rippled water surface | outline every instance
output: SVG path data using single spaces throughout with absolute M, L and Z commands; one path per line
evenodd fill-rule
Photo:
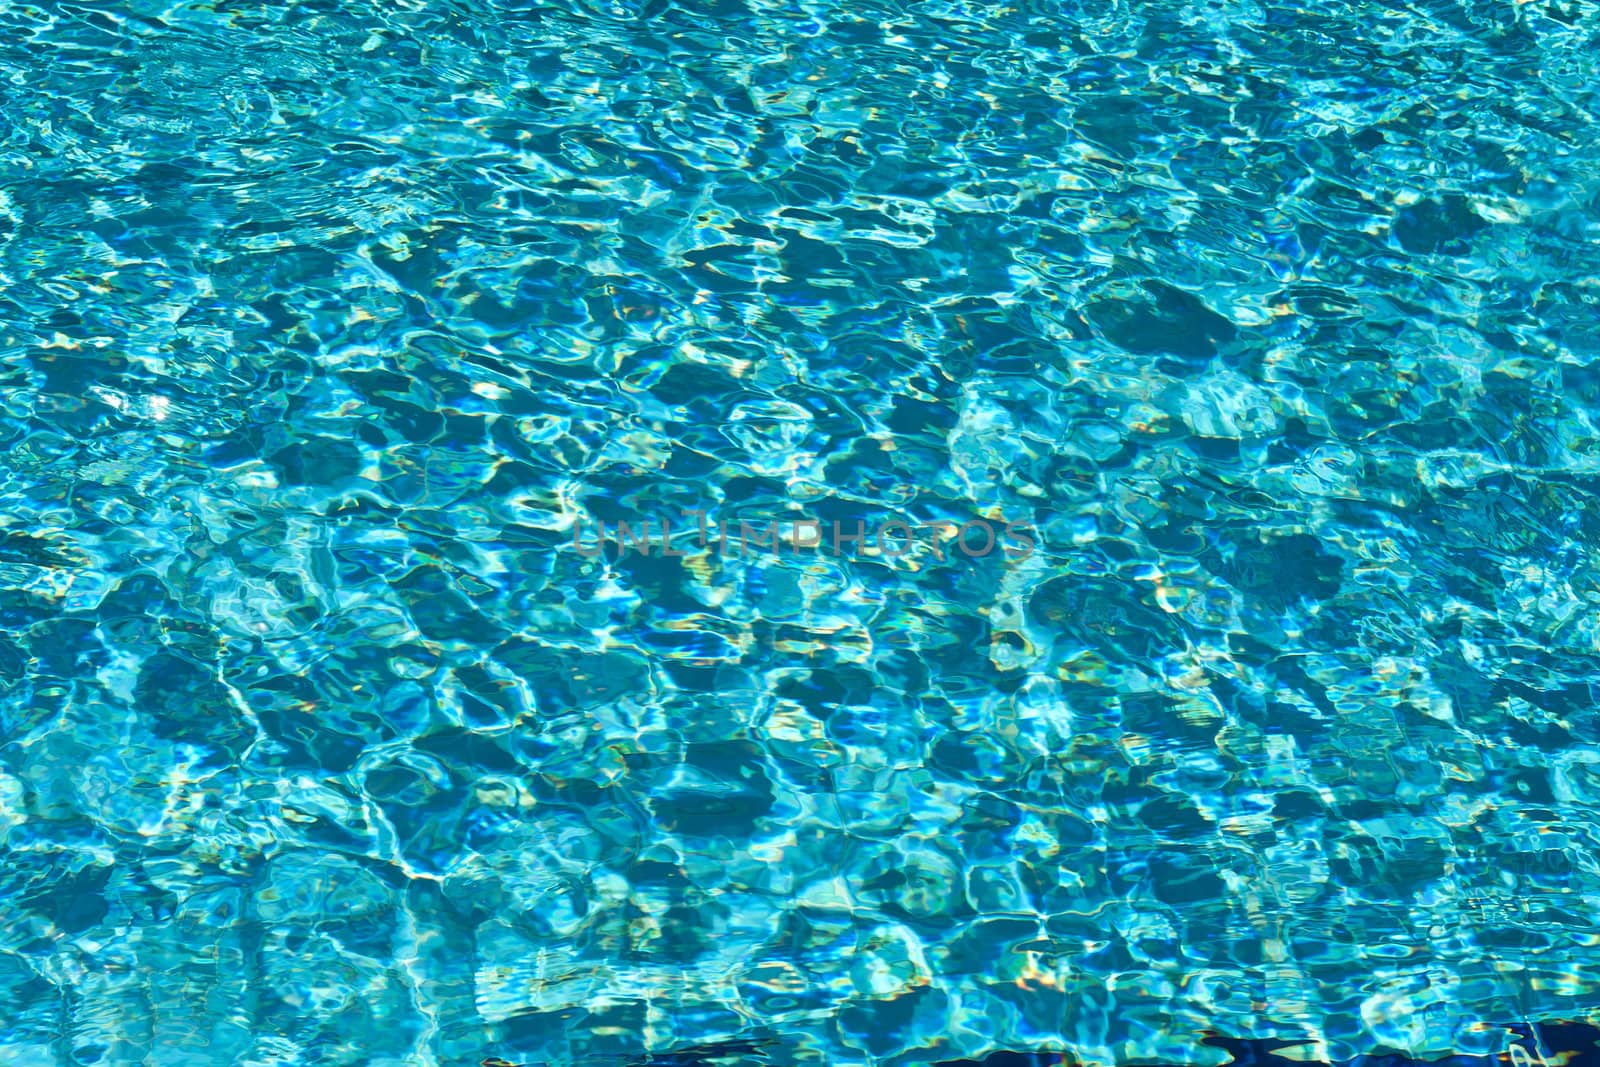
M 0 3 L 0 1058 L 6 1065 L 619 1065 L 700 1046 L 706 1063 L 896 1066 L 1048 1048 L 1090 1065 L 1223 1062 L 1205 1032 L 1300 1043 L 1304 1057 L 1499 1052 L 1512 1024 L 1600 1011 L 1600 495 L 1600 8 L 1588 0 L 1261 3 L 801 0 L 160 2 Z M 738 551 L 693 530 L 595 549 L 600 530 L 680 519 L 717 528 L 773 525 L 789 543 Z M 1027 534 L 983 552 L 951 536 L 957 526 Z M 869 532 L 865 542 L 806 544 L 804 524 Z M 874 529 L 915 523 L 915 536 L 879 544 Z

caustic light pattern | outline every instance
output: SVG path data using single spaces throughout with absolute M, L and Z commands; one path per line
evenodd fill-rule
M 1560 1057 L 1519 1033 L 1600 1008 L 1600 712 L 1595 702 L 1600 590 L 1600 9 L 1590 0 L 979 2 L 975 0 L 44 0 L 0 6 L 0 1061 L 17 1067 L 535 1064 L 574 1067 L 694 1061 L 895 1067 L 1050 1053 L 1087 1066 L 1226 1063 L 1213 1034 L 1338 1064 L 1362 1055 Z M 691 512 L 718 526 L 901 519 L 920 531 L 896 550 L 638 552 L 573 534 Z M 928 530 L 1015 525 L 1030 550 L 963 551 Z

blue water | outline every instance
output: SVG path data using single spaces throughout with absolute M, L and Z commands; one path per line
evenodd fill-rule
M 810 0 L 388 0 L 0 3 L 0 1062 L 17 1067 L 724 1063 L 896 1067 L 1048 1049 L 1087 1067 L 1228 1061 L 1208 1035 L 1297 1045 L 1302 1059 L 1498 1054 L 1535 1023 L 1600 1017 L 1600 124 L 1600 10 L 1592 0 L 1259 3 Z

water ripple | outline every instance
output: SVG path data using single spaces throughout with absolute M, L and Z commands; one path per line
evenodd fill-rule
M 1600 724 L 1595 714 L 1597 230 L 1594 3 L 1224 6 L 672 0 L 241 4 L 89 1 L 0 10 L 0 894 L 0 1048 L 8 1062 L 302 1064 L 753 1062 L 918 1064 L 1020 1048 L 1066 1049 L 1079 1064 L 1224 1063 L 1215 1035 L 1299 1043 L 1314 1058 L 1504 1052 L 1511 1022 L 1590 1016 Z M 678 521 L 718 523 L 1018 523 L 1036 542 L 1020 559 L 925 532 L 909 552 L 722 551 L 686 535 L 681 555 L 589 548 L 600 524 Z

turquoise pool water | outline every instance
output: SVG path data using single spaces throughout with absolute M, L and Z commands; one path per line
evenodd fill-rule
M 1082 3 L 798 0 L 108 2 L 0 4 L 0 1056 L 5 1065 L 612 1065 L 703 1062 L 893 1067 L 1048 1048 L 1087 1066 L 1224 1063 L 1206 1033 L 1298 1043 L 1304 1058 L 1500 1052 L 1513 1024 L 1590 1017 L 1600 1006 L 1600 710 L 1595 706 L 1600 594 L 1600 11 L 1593 2 Z

